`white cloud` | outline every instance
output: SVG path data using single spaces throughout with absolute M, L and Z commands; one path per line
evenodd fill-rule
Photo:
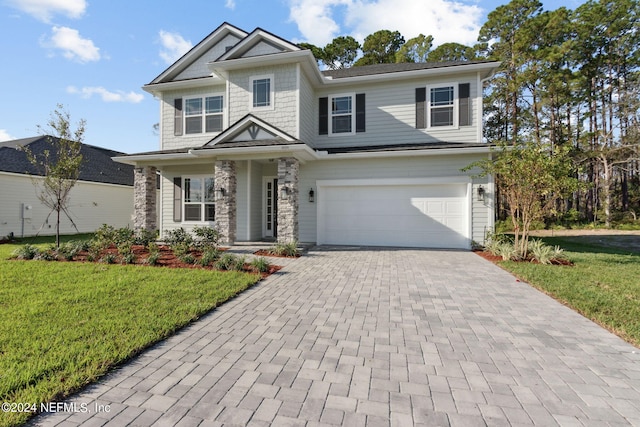
M 71 94 L 78 94 L 87 99 L 92 97 L 94 95 L 100 96 L 104 102 L 120 102 L 137 103 L 141 102 L 145 97 L 140 93 L 119 91 L 113 92 L 108 90 L 103 87 L 84 87 L 80 89 L 74 86 L 67 87 L 67 92 Z
M 173 33 L 162 30 L 159 32 L 160 42 L 163 48 L 160 52 L 160 57 L 168 64 L 172 64 L 183 55 L 190 50 L 193 46 L 191 42 L 184 39 L 179 33 Z
M 404 0 L 289 0 L 291 18 L 297 25 L 304 38 L 311 43 L 323 46 L 339 35 L 351 35 L 362 43 L 366 36 L 384 28 L 393 31 L 398 30 L 407 40 L 420 34 L 430 35 L 434 36 L 434 46 L 451 41 L 469 45 L 475 44 L 483 15 L 481 8 L 475 5 L 469 5 L 451 0 L 432 0 L 426 1 Z
M 5 141 L 16 139 L 17 138 L 12 137 L 5 129 L 0 129 L 0 142 Z
M 77 30 L 66 27 L 53 26 L 52 30 L 52 34 L 51 38 L 42 42 L 44 47 L 62 50 L 64 58 L 84 63 L 87 62 L 100 60 L 101 56 L 99 48 L 95 46 L 92 40 L 82 38 Z
M 80 18 L 85 12 L 87 5 L 85 0 L 7 0 L 7 3 L 11 6 L 26 13 L 43 22 L 50 22 L 51 18 L 56 14 L 61 14 L 70 18 Z
M 340 27 L 333 18 L 333 8 L 342 5 L 348 5 L 352 3 L 352 0 L 289 0 L 290 8 L 290 19 L 296 23 L 305 41 L 319 46 L 323 46 L 330 42 L 335 37 L 340 35 Z
M 236 5 L 235 0 L 226 0 L 225 7 L 231 10 L 234 10 Z

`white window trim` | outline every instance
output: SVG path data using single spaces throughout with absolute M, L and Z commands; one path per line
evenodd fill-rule
M 198 137 L 204 135 L 216 135 L 224 131 L 226 124 L 227 98 L 224 92 L 216 92 L 214 93 L 196 94 L 183 96 L 183 115 L 182 119 L 183 125 L 183 130 L 182 137 L 192 138 L 193 137 Z M 206 132 L 206 97 L 222 96 L 222 112 L 217 114 L 222 115 L 222 130 L 214 132 Z M 202 126 L 203 132 L 197 133 L 187 133 L 186 121 L 188 117 L 194 117 L 192 116 L 187 116 L 186 108 L 187 100 L 190 99 L 196 99 L 199 98 L 202 100 Z
M 275 92 L 274 88 L 275 84 L 274 74 L 267 74 L 263 75 L 256 75 L 249 78 L 249 111 L 255 111 L 274 110 L 275 100 Z M 257 80 L 261 80 L 264 79 L 270 79 L 270 97 L 268 106 L 264 106 L 254 107 L 253 102 L 254 95 L 253 91 L 254 81 Z
M 211 225 L 215 224 L 215 220 L 213 221 L 204 220 L 205 216 L 205 206 L 206 202 L 204 200 L 204 179 L 209 178 L 215 179 L 214 175 L 199 174 L 201 175 L 190 175 L 182 176 L 182 186 L 181 190 L 182 194 L 181 202 L 182 218 L 183 218 L 182 223 L 191 224 L 198 224 Z M 186 217 L 186 213 L 185 206 L 187 202 L 185 201 L 186 185 L 186 179 L 194 180 L 197 179 L 202 180 L 203 188 L 203 202 L 196 202 L 201 204 L 201 221 L 187 220 Z M 215 207 L 215 200 L 213 203 Z
M 329 95 L 328 98 L 328 136 L 333 137 L 349 135 L 355 135 L 356 131 L 356 125 L 355 121 L 356 111 L 356 95 L 354 91 L 350 93 L 345 93 Z M 332 111 L 333 99 L 342 97 L 351 97 L 351 106 L 352 106 L 350 115 L 351 117 L 351 132 L 343 132 L 333 133 L 333 116 Z M 339 116 L 346 116 L 346 114 L 342 114 Z
M 459 112 L 458 93 L 458 83 L 448 82 L 444 82 L 442 83 L 434 84 L 426 86 L 426 104 L 427 102 L 426 115 L 427 129 L 438 130 L 459 129 L 459 120 L 458 116 Z M 442 88 L 446 87 L 453 87 L 453 125 L 447 126 L 431 126 L 431 89 Z M 434 107 L 437 108 L 445 108 L 444 107 Z

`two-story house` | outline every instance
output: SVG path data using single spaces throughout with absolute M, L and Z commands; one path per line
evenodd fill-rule
M 135 165 L 136 195 L 136 228 L 159 228 L 162 232 L 180 227 L 215 224 L 225 242 L 260 240 L 266 238 L 322 244 L 455 248 L 470 248 L 472 240 L 483 242 L 486 230 L 493 226 L 493 180 L 476 178 L 460 169 L 491 154 L 488 145 L 482 142 L 482 84 L 496 71 L 497 62 L 382 64 L 321 72 L 311 52 L 260 28 L 248 33 L 226 22 L 143 88 L 160 100 L 160 151 L 117 157 L 118 161 Z M 161 174 L 160 214 L 156 225 L 154 191 L 156 170 Z

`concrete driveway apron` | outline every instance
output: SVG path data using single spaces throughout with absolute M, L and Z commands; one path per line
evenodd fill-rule
M 95 426 L 150 425 L 210 426 L 223 425 L 473 426 L 528 425 L 553 426 L 640 425 L 640 351 L 576 313 L 471 252 L 446 251 L 316 247 L 274 275 L 128 363 L 65 403 L 85 404 L 89 411 L 61 412 L 35 418 L 33 425 Z

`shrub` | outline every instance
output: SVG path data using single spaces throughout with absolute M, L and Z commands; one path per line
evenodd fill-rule
M 58 260 L 57 252 L 56 252 L 55 248 L 50 248 L 48 249 L 40 252 L 33 258 L 37 260 L 49 261 L 53 261 Z
M 86 241 L 69 241 L 60 245 L 60 246 L 57 250 L 57 254 L 61 257 L 68 261 L 73 260 L 75 256 L 87 246 Z
M 518 251 L 513 242 L 503 241 L 505 242 L 497 242 L 494 248 L 495 252 L 491 252 L 495 255 L 502 257 L 503 260 L 518 260 Z
M 268 252 L 274 255 L 281 256 L 287 256 L 292 257 L 297 256 L 299 252 L 297 248 L 298 243 L 296 240 L 286 243 L 277 243 L 268 250 Z
M 242 256 L 244 257 L 236 257 L 235 262 L 232 266 L 232 269 L 236 271 L 243 271 L 244 269 L 244 265 L 246 262 L 246 257 Z
M 196 245 L 202 248 L 213 247 L 217 247 L 220 236 L 219 231 L 212 227 L 206 226 L 196 226 L 192 230 L 196 237 Z
M 108 253 L 98 260 L 100 261 L 100 262 L 108 264 L 114 264 L 116 261 L 116 257 L 114 254 Z
M 121 262 L 124 264 L 133 264 L 135 261 L 135 256 L 132 252 L 124 255 L 122 255 Z
M 220 252 L 218 249 L 214 248 L 208 248 L 203 251 L 202 256 L 200 260 L 200 264 L 203 266 L 209 266 L 213 264 L 213 262 L 214 262 L 220 258 Z
M 137 231 L 135 235 L 134 244 L 142 245 L 148 248 L 151 243 L 155 242 L 158 236 L 158 231 L 151 231 L 144 229 Z
M 39 249 L 35 246 L 27 244 L 15 249 L 12 254 L 12 258 L 20 259 L 25 260 L 29 260 L 34 258 L 40 253 Z
M 195 264 L 196 260 L 194 256 L 189 253 L 186 253 L 181 255 L 180 254 L 179 259 L 180 261 L 186 264 Z
M 149 265 L 157 265 L 161 255 L 158 246 L 154 243 L 149 245 L 149 254 L 146 260 L 144 261 Z
M 552 247 L 545 245 L 542 241 L 538 239 L 533 239 L 528 244 L 528 251 L 530 256 L 537 261 L 542 264 L 551 264 L 553 257 L 554 251 Z
M 165 240 L 168 245 L 171 246 L 181 243 L 184 243 L 190 246 L 193 244 L 193 237 L 182 227 L 179 228 L 165 231 Z
M 258 257 L 260 258 L 254 258 L 252 262 L 251 261 L 251 265 L 257 272 L 264 273 L 269 271 L 270 265 L 268 261 L 263 257 Z
M 172 230 L 166 231 L 166 236 L 165 240 L 172 250 L 175 256 L 179 258 L 183 256 L 187 255 L 193 244 L 193 238 L 184 228 L 180 227 L 180 228 Z
M 218 259 L 215 265 L 216 268 L 220 270 L 231 270 L 237 262 L 237 258 L 235 255 L 231 254 L 225 253 Z

